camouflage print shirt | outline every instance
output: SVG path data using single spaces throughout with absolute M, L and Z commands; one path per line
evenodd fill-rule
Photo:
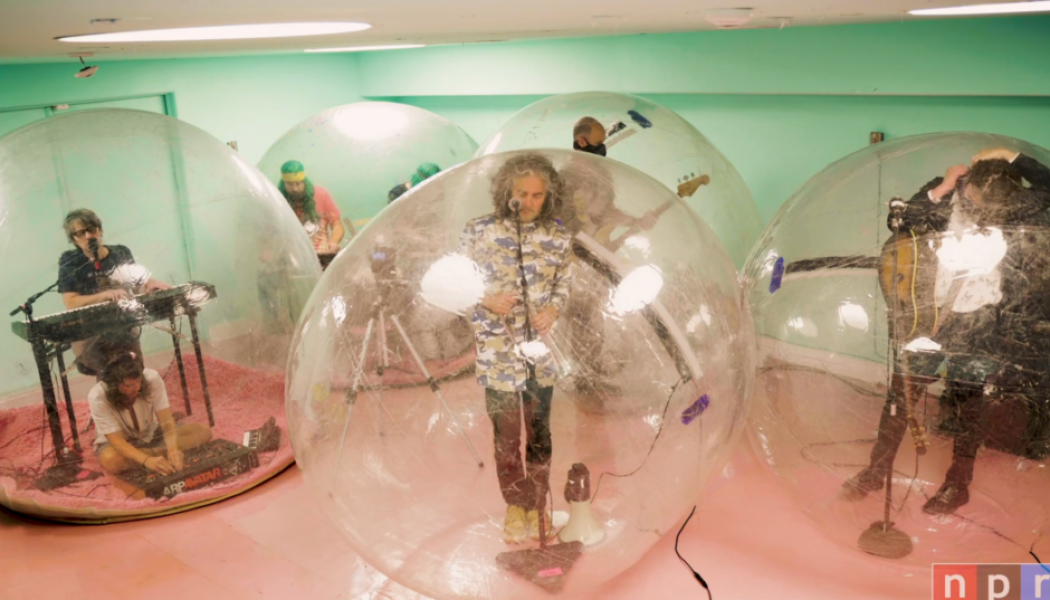
M 525 387 L 526 376 L 525 355 L 533 366 L 536 379 L 540 386 L 551 386 L 557 378 L 557 372 L 549 350 L 540 342 L 537 332 L 532 332 L 534 343 L 524 347 L 526 312 L 522 304 L 517 305 L 503 318 L 478 303 L 471 317 L 476 339 L 477 354 L 476 373 L 480 386 L 499 391 L 522 391 Z M 522 223 L 522 249 L 528 289 L 528 299 L 535 313 L 550 305 L 560 313 L 568 298 L 572 271 L 571 236 L 561 224 L 554 222 L 544 223 Z M 521 292 L 517 250 L 517 222 L 491 214 L 468 221 L 462 235 L 459 252 L 473 260 L 485 278 L 486 294 Z

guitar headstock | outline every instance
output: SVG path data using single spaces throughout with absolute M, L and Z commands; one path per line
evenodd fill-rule
M 677 187 L 677 193 L 680 198 L 692 197 L 700 187 L 709 183 L 711 178 L 705 174 L 679 183 Z

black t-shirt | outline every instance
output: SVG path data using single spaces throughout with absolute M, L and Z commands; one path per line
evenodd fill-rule
M 119 245 L 107 245 L 109 252 L 105 259 L 100 262 L 100 268 L 96 269 L 94 262 L 85 255 L 83 251 L 78 248 L 66 251 L 61 256 L 59 262 L 59 293 L 74 292 L 81 295 L 93 295 L 104 289 L 114 287 L 109 281 L 109 277 L 116 268 L 122 265 L 135 263 L 132 253 L 127 247 Z

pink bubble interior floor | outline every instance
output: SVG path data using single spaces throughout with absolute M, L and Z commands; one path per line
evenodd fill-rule
M 203 508 L 157 519 L 101 526 L 76 526 L 40 522 L 0 509 L 0 562 L 3 578 L 0 596 L 3 600 L 75 598 L 84 600 L 167 599 L 235 600 L 240 599 L 404 600 L 421 598 L 389 582 L 359 559 L 316 505 L 294 466 L 246 494 Z M 680 551 L 709 582 L 715 599 L 822 599 L 930 598 L 930 570 L 908 568 L 840 547 L 821 535 L 792 505 L 743 444 L 730 463 L 730 469 L 699 498 L 697 512 L 681 536 Z M 612 600 L 707 598 L 685 567 L 675 558 L 673 532 L 669 533 L 632 569 L 594 592 L 593 597 Z
M 213 436 L 241 444 L 245 431 L 259 428 L 273 415 L 282 432 L 278 450 L 260 454 L 258 468 L 239 476 L 202 489 L 178 495 L 169 500 L 133 500 L 112 485 L 107 476 L 86 480 L 47 492 L 34 489 L 32 483 L 42 466 L 49 466 L 53 451 L 42 402 L 0 412 L 0 490 L 13 505 L 27 508 L 22 511 L 59 518 L 80 519 L 167 511 L 213 498 L 222 497 L 251 486 L 278 473 L 294 460 L 287 433 L 284 406 L 284 374 L 253 369 L 207 356 L 204 360 L 215 421 Z M 101 472 L 92 448 L 96 430 L 89 426 L 89 411 L 85 398 L 74 396 L 74 405 L 83 453 L 83 470 Z M 192 412 L 183 422 L 208 422 L 196 360 L 192 355 L 185 357 L 185 368 Z M 187 412 L 177 368 L 171 366 L 160 373 L 164 377 L 172 410 Z M 73 444 L 66 416 L 65 403 L 60 402 L 60 413 L 68 446 Z

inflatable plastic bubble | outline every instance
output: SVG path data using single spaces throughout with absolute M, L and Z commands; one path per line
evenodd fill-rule
M 736 169 L 712 143 L 691 124 L 672 111 L 651 101 L 632 95 L 601 92 L 587 92 L 552 96 L 526 107 L 513 116 L 479 148 L 477 155 L 531 148 L 579 148 L 600 153 L 638 169 L 662 183 L 683 198 L 715 232 L 737 267 L 741 267 L 762 229 L 762 222 L 750 191 Z M 586 117 L 596 120 L 597 124 L 579 124 Z M 579 134 L 590 141 L 586 144 L 578 144 Z
M 127 110 L 77 111 L 31 124 L 0 139 L 0 271 L 2 307 L 12 313 L 10 330 L 0 340 L 0 503 L 26 513 L 67 520 L 112 521 L 181 510 L 235 494 L 279 472 L 293 460 L 283 413 L 284 367 L 295 322 L 320 272 L 307 238 L 282 197 L 258 171 L 227 146 L 194 127 L 163 115 Z
M 507 153 L 478 158 L 435 177 L 385 209 L 331 264 L 303 314 L 289 361 L 288 411 L 298 462 L 310 487 L 361 556 L 398 584 L 431 598 L 575 598 L 630 567 L 689 511 L 706 482 L 719 472 L 747 413 L 754 340 L 732 263 L 709 228 L 664 186 L 622 163 L 571 151 Z M 657 209 L 661 217 L 643 221 L 638 218 Z
M 260 170 L 294 201 L 297 192 L 314 200 L 316 216 L 312 217 L 297 204 L 297 213 L 314 240 L 319 254 L 332 254 L 381 209 L 413 187 L 439 172 L 469 159 L 477 146 L 470 136 L 448 120 L 420 108 L 388 102 L 361 102 L 328 109 L 304 121 L 286 133 L 269 149 L 259 163 Z M 308 183 L 303 190 L 294 189 L 297 175 Z
M 764 233 L 747 266 L 748 291 L 760 347 L 753 435 L 760 455 L 800 507 L 840 543 L 877 555 L 925 566 L 933 562 L 994 563 L 1027 562 L 1029 549 L 1047 553 L 1047 456 L 1050 452 L 1050 304 L 1050 258 L 1050 152 L 1019 140 L 984 134 L 961 133 L 914 136 L 874 145 L 834 163 L 811 179 L 788 201 Z

